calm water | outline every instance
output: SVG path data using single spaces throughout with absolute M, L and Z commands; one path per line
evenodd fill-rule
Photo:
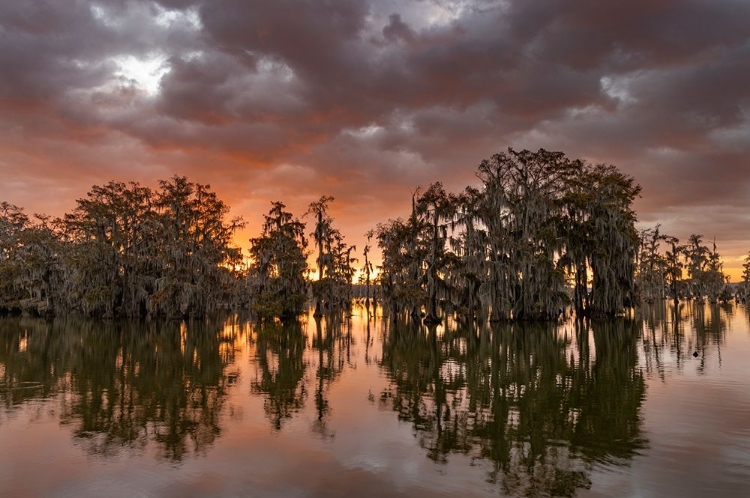
M 619 496 L 658 497 L 750 496 L 750 315 L 744 307 L 683 305 L 676 312 L 669 306 L 643 309 L 643 320 L 559 325 L 462 327 L 452 323 L 432 329 L 390 325 L 356 306 L 350 320 L 308 320 L 296 327 L 257 326 L 236 316 L 218 322 L 125 323 L 7 318 L 0 320 L 0 495 L 69 497 L 202 496 L 316 497 L 339 496 Z

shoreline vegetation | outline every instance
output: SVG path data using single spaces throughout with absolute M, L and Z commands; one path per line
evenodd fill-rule
M 476 174 L 481 183 L 457 193 L 446 192 L 440 182 L 413 191 L 411 212 L 405 217 L 382 222 L 366 234 L 368 242 L 361 252 L 347 242 L 328 212 L 334 197 L 323 195 L 299 219 L 280 201 L 272 202 L 258 237 L 250 240 L 249 260 L 231 242 L 236 231 L 246 225 L 241 217 L 227 219 L 229 208 L 209 187 L 178 176 L 160 182 L 155 191 L 136 182 L 95 185 L 63 218 L 26 214 L 23 208 L 0 202 L 0 314 L 25 313 L 47 317 L 74 314 L 103 318 L 201 317 L 225 309 L 250 309 L 258 319 L 295 319 L 311 301 L 316 315 L 346 310 L 353 298 L 377 299 L 389 315 L 438 324 L 447 313 L 482 321 L 554 321 L 568 308 L 578 316 L 611 318 L 642 302 L 689 299 L 745 302 L 750 296 L 750 253 L 745 261 L 742 282 L 731 288 L 714 240 L 710 248 L 700 235 L 691 235 L 685 243 L 654 228 L 638 231 L 632 204 L 642 188 L 612 165 L 593 165 L 542 149 L 535 152 L 509 149 L 481 162 Z M 383 253 L 376 279 L 370 255 L 373 241 Z M 307 258 L 314 253 L 317 278 L 311 279 Z M 359 270 L 358 284 L 352 282 Z

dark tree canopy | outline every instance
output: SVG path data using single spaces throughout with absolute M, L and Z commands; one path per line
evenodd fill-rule
M 356 247 L 347 245 L 341 232 L 333 226 L 333 219 L 329 213 L 329 203 L 334 201 L 334 197 L 325 195 L 317 201 L 310 204 L 306 215 L 312 215 L 315 219 L 312 235 L 316 248 L 316 259 L 318 274 L 317 280 L 312 283 L 312 293 L 315 300 L 315 315 L 321 317 L 323 310 L 332 311 L 346 307 L 352 298 L 352 283 L 355 272 L 353 264 L 357 259 L 352 256 L 352 252 L 356 250 Z
M 79 199 L 74 210 L 60 219 L 50 221 L 41 215 L 32 223 L 18 208 L 4 204 L 0 226 L 4 239 L 1 272 L 7 272 L 13 293 L 2 295 L 2 306 L 54 313 L 78 312 L 87 315 L 104 317 L 127 316 L 202 316 L 233 301 L 234 267 L 241 262 L 241 251 L 232 244 L 233 233 L 244 224 L 240 218 L 226 220 L 229 209 L 208 186 L 191 182 L 184 177 L 176 177 L 160 183 L 160 188 L 154 191 L 137 183 L 110 182 L 102 186 L 94 186 L 85 198 Z
M 414 315 L 422 308 L 426 309 L 427 321 L 435 321 L 438 303 L 473 316 L 487 317 L 492 320 L 534 320 L 555 318 L 570 301 L 567 282 L 572 279 L 575 310 L 580 313 L 612 316 L 634 302 L 634 261 L 638 240 L 632 203 L 641 188 L 611 165 L 592 166 L 543 149 L 536 152 L 507 150 L 479 163 L 477 175 L 481 183 L 479 188 L 469 187 L 460 195 L 447 194 L 438 182 L 414 195 L 412 213 L 408 220 L 392 220 L 378 226 L 377 235 L 384 259 L 380 278 L 384 293 L 394 312 L 405 310 Z
M 306 258 L 307 241 L 305 237 L 305 224 L 294 218 L 282 202 L 272 202 L 272 207 L 265 219 L 260 237 L 251 239 L 250 255 L 253 261 L 249 271 L 252 308 L 261 317 L 291 318 L 300 315 L 307 297 L 307 284 L 305 277 L 308 269 Z

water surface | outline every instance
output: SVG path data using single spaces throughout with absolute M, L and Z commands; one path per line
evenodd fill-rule
M 0 318 L 0 496 L 71 496 L 202 496 L 320 497 L 327 496 L 750 496 L 750 328 L 746 307 L 681 304 L 677 310 L 667 304 L 644 308 L 636 320 L 529 325 L 464 326 L 451 322 L 432 328 L 396 324 L 355 305 L 351 317 L 307 319 L 296 325 L 257 325 L 237 315 L 211 321 L 132 323 L 58 319 L 52 322 L 26 318 Z

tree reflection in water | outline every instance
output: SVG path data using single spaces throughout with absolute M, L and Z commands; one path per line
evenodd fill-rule
M 316 417 L 313 427 L 314 431 L 324 437 L 332 436 L 326 422 L 331 410 L 326 397 L 331 385 L 341 374 L 346 364 L 351 362 L 351 348 L 352 342 L 351 321 L 334 314 L 310 319 L 307 323 L 295 321 L 286 323 L 268 322 L 255 327 L 254 362 L 256 366 L 256 378 L 251 383 L 251 393 L 264 397 L 264 410 L 274 430 L 281 430 L 285 421 L 290 419 L 305 406 L 309 389 L 313 387 Z M 305 376 L 309 367 L 314 370 L 315 378 L 314 386 L 309 386 Z M 306 325 L 315 328 L 310 351 L 308 348 Z
M 351 321 L 343 319 L 340 314 L 329 314 L 324 320 L 316 316 L 315 321 L 316 332 L 312 344 L 313 349 L 317 350 L 317 362 L 315 392 L 316 419 L 312 430 L 324 437 L 331 437 L 332 435 L 326 423 L 331 410 L 326 395 L 331 385 L 343 371 L 346 364 L 351 361 Z
M 4 330 L 0 334 L 0 362 L 3 366 L 1 400 L 8 410 L 34 399 L 60 395 L 60 424 L 72 426 L 77 443 L 93 454 L 113 455 L 125 448 L 141 452 L 149 441 L 156 442 L 160 456 L 172 460 L 181 460 L 186 453 L 203 453 L 221 435 L 220 416 L 226 391 L 231 379 L 224 371 L 227 364 L 233 362 L 232 350 L 222 347 L 222 324 L 200 322 L 132 323 L 74 320 L 57 320 L 51 323 L 35 320 L 14 319 L 1 321 Z
M 641 311 L 644 318 L 643 337 L 643 361 L 647 373 L 657 375 L 664 380 L 669 368 L 674 368 L 682 372 L 694 359 L 698 360 L 696 368 L 698 374 L 704 374 L 709 351 L 714 349 L 720 366 L 721 362 L 721 349 L 731 322 L 734 318 L 734 307 L 730 304 L 713 304 L 696 300 L 691 302 L 681 302 L 675 305 L 670 301 L 662 301 L 649 305 L 644 305 Z
M 275 430 L 280 430 L 285 420 L 289 419 L 304 406 L 307 395 L 307 388 L 303 380 L 307 365 L 305 357 L 306 337 L 302 325 L 297 321 L 287 323 L 267 322 L 256 327 L 255 342 L 255 362 L 257 362 L 256 377 L 251 383 L 251 393 L 264 396 L 264 410 Z
M 486 470 L 486 478 L 507 496 L 571 495 L 592 485 L 596 468 L 626 465 L 647 446 L 641 422 L 646 376 L 668 376 L 671 369 L 695 368 L 701 376 L 712 363 L 719 360 L 732 319 L 748 320 L 747 312 L 724 305 L 661 302 L 643 308 L 637 320 L 583 321 L 554 324 L 509 324 L 458 326 L 451 321 L 432 327 L 390 323 L 362 308 L 359 323 L 344 315 L 291 323 L 258 325 L 235 316 L 223 322 L 151 322 L 132 324 L 117 322 L 7 318 L 0 320 L 0 423 L 22 407 L 43 406 L 71 430 L 77 445 L 93 454 L 154 453 L 173 462 L 208 450 L 225 431 L 224 426 L 235 405 L 242 411 L 249 393 L 258 399 L 258 423 L 281 432 L 292 419 L 311 421 L 308 436 L 330 438 L 338 430 L 396 430 L 388 416 L 380 427 L 359 427 L 344 414 L 371 409 L 371 401 L 412 426 L 416 441 L 430 459 L 442 465 L 458 454 Z M 379 368 L 384 377 L 365 375 L 366 381 L 386 384 L 346 385 L 347 394 L 362 389 L 361 407 L 356 400 L 338 413 L 336 403 L 349 403 L 333 385 L 356 368 L 360 359 L 367 368 Z M 231 394 L 230 387 L 238 381 L 248 383 Z M 248 359 L 237 363 L 237 352 Z
M 500 483 L 504 493 L 516 496 L 573 496 L 577 489 L 590 487 L 589 471 L 594 463 L 625 464 L 647 444 L 641 433 L 640 409 L 645 393 L 645 381 L 636 363 L 640 322 L 619 320 L 605 323 L 578 322 L 561 331 L 556 325 L 532 324 L 496 325 L 489 327 L 448 329 L 391 324 L 384 336 L 382 366 L 392 381 L 381 397 L 381 407 L 396 410 L 401 420 L 412 422 L 419 443 L 436 462 L 446 462 L 451 453 L 465 454 L 475 461 L 488 460 L 493 464 L 487 480 Z M 594 344 L 594 352 L 589 351 L 591 339 Z

